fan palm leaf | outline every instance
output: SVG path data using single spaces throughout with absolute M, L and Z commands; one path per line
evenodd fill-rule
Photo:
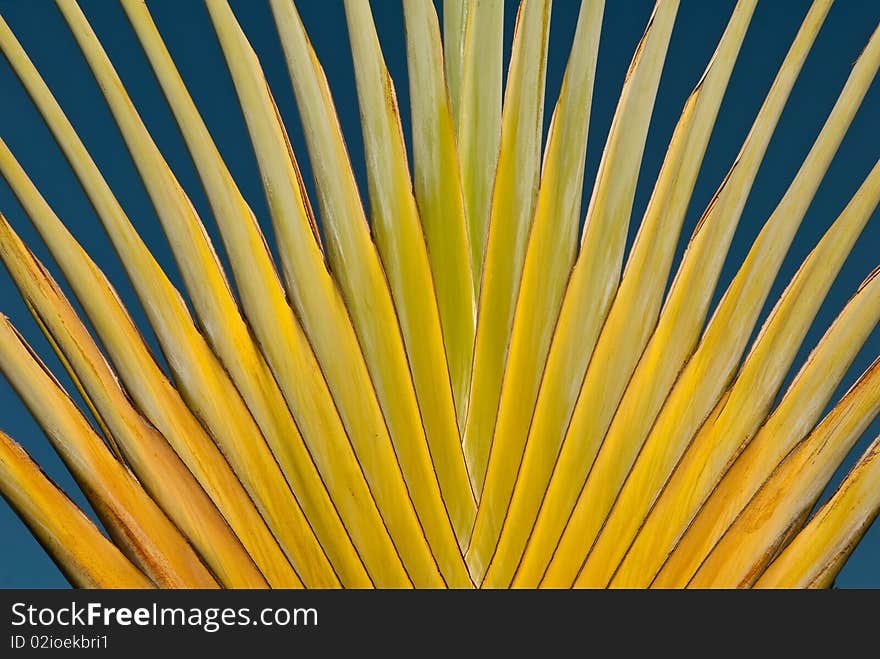
M 0 16 L 0 48 L 68 161 L 126 271 L 148 325 L 140 328 L 105 274 L 75 238 L 63 210 L 50 207 L 6 143 L 0 140 L 0 170 L 75 296 L 74 302 L 6 218 L 0 214 L 0 259 L 83 404 L 77 403 L 5 316 L 0 316 L 0 370 L 48 437 L 96 513 L 93 521 L 47 478 L 19 444 L 0 431 L 0 491 L 74 586 L 108 588 L 829 587 L 880 509 L 877 439 L 823 506 L 812 512 L 833 475 L 880 412 L 880 367 L 876 361 L 838 402 L 833 396 L 880 320 L 880 278 L 875 270 L 852 296 L 786 388 L 785 382 L 832 286 L 880 203 L 880 162 L 874 166 L 776 301 L 771 290 L 820 185 L 880 68 L 880 27 L 869 39 L 799 170 L 712 309 L 728 252 L 778 122 L 833 2 L 814 0 L 732 165 L 703 212 L 679 262 L 674 258 L 725 95 L 758 1 L 738 0 L 704 73 L 683 105 L 641 221 L 630 227 L 649 131 L 680 6 L 678 0 L 658 0 L 626 74 L 594 181 L 587 176 L 588 141 L 605 2 L 582 0 L 568 59 L 545 139 L 543 129 L 552 1 L 521 0 L 505 77 L 503 63 L 505 2 L 444 0 L 441 19 L 431 0 L 402 0 L 411 120 L 409 141 L 369 2 L 344 2 L 366 161 L 364 205 L 328 80 L 293 1 L 269 0 L 302 126 L 313 181 L 306 182 L 259 58 L 226 0 L 206 0 L 207 14 L 227 66 L 260 174 L 268 216 L 260 219 L 228 167 L 145 2 L 119 0 L 186 144 L 222 243 L 223 259 L 186 188 L 157 143 L 77 1 L 55 0 L 109 107 L 166 238 L 183 283 L 180 289 L 152 251 L 9 25 Z M 153 331 L 163 359 L 152 353 L 145 331 Z M 593 187 L 582 216 L 584 181 Z

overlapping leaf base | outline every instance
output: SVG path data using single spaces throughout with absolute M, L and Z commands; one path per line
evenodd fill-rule
M 739 0 L 706 70 L 683 107 L 642 219 L 631 218 L 642 157 L 679 2 L 659 0 L 628 70 L 579 234 L 590 109 L 604 9 L 603 0 L 583 0 L 549 134 L 542 136 L 551 1 L 522 0 L 502 91 L 503 0 L 445 0 L 443 34 L 432 0 L 403 0 L 412 120 L 413 163 L 410 167 L 396 97 L 367 1 L 344 0 L 365 146 L 369 208 L 363 205 L 325 75 L 292 0 L 269 0 L 292 82 L 318 195 L 314 211 L 261 65 L 226 0 L 207 0 L 208 14 L 229 69 L 258 164 L 281 262 L 276 264 L 258 221 L 225 164 L 143 1 L 120 0 L 191 154 L 231 267 L 227 273 L 198 213 L 148 131 L 90 24 L 74 0 L 56 0 L 125 140 L 182 275 L 185 289 L 179 292 L 146 246 L 61 108 L 5 21 L 0 18 L 0 47 L 63 151 L 123 263 L 170 371 L 158 362 L 108 280 L 0 140 L 0 171 L 32 221 L 86 316 L 82 319 L 53 277 L 0 215 L 0 258 L 87 406 L 80 410 L 7 319 L 0 315 L 0 368 L 71 471 L 103 525 L 106 536 L 43 474 L 16 442 L 0 432 L 0 490 L 74 586 L 227 588 L 716 587 L 828 587 L 880 509 L 880 439 L 874 442 L 827 504 L 810 514 L 832 475 L 880 411 L 880 359 L 822 419 L 847 371 L 880 319 L 880 276 L 870 275 L 839 314 L 785 392 L 782 385 L 830 288 L 880 201 L 879 161 L 785 289 L 753 343 L 748 345 L 795 234 L 880 65 L 880 29 L 871 36 L 798 172 L 709 317 L 721 269 L 771 137 L 832 0 L 814 0 L 743 143 L 678 263 L 674 257 L 704 155 L 757 0 Z M 625 251 L 631 221 L 639 226 L 634 245 Z

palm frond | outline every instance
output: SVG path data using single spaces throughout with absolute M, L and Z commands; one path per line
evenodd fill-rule
M 834 577 L 877 515 L 878 507 L 878 471 L 877 460 L 880 443 L 876 439 L 829 501 L 771 564 L 755 584 L 757 588 L 806 587 L 829 587 L 833 582 Z
M 143 489 L 133 475 L 112 454 L 52 375 L 5 317 L 0 317 L 0 354 L 3 374 L 17 391 L 79 483 L 114 542 L 157 586 L 217 588 L 215 580 L 181 534 Z M 300 585 L 294 576 L 291 585 Z
M 485 0 L 468 5 L 463 51 L 460 110 L 457 122 L 458 148 L 461 161 L 461 183 L 465 206 L 475 296 L 479 294 L 500 140 L 502 105 L 502 62 L 504 11 L 504 0 Z M 448 86 L 453 89 L 452 77 L 447 74 Z M 446 28 L 444 36 L 450 35 L 450 30 Z M 447 72 L 451 61 L 447 56 Z
M 578 351 L 577 322 L 569 324 L 569 336 L 556 334 L 534 409 L 519 476 L 508 513 L 508 526 L 498 542 L 507 564 L 496 563 L 487 575 L 507 585 L 513 576 L 546 490 L 548 512 L 556 510 L 565 515 L 584 480 L 623 391 L 653 330 L 684 216 L 713 124 L 754 6 L 741 3 L 703 78 L 689 98 L 677 126 L 617 292 L 601 326 L 593 325 L 592 334 L 595 345 L 593 354 L 577 361 L 571 356 Z M 563 476 L 548 489 L 554 469 Z M 584 296 L 581 314 L 585 314 L 589 296 Z M 565 509 L 554 497 L 566 496 Z M 605 232 L 612 227 L 606 218 Z M 557 343 L 567 337 L 567 346 Z
M 463 441 L 472 483 L 477 496 L 481 496 L 485 480 L 504 373 L 504 367 L 518 286 L 521 276 L 526 246 L 538 189 L 545 78 L 551 3 L 547 0 L 527 0 L 521 4 L 517 18 L 504 101 L 499 152 L 494 182 L 480 286 L 470 397 Z
M 153 588 L 152 582 L 126 558 L 123 554 L 45 475 L 21 447 L 0 431 L 0 491 L 28 522 L 32 531 L 52 555 L 69 581 L 77 587 L 92 588 Z
M 839 467 L 880 412 L 880 360 L 837 402 L 833 397 L 880 320 L 880 279 L 874 271 L 843 308 L 782 391 L 826 299 L 880 203 L 880 161 L 874 166 L 777 299 L 771 292 L 815 196 L 880 67 L 880 27 L 872 33 L 811 149 L 713 309 L 712 300 L 770 141 L 833 2 L 814 0 L 738 153 L 677 262 L 676 249 L 758 0 L 738 0 L 706 69 L 682 107 L 641 219 L 633 218 L 650 129 L 679 10 L 678 0 L 657 0 L 623 82 L 594 181 L 587 166 L 603 20 L 612 3 L 582 0 L 546 139 L 543 130 L 550 47 L 551 0 L 521 1 L 504 85 L 504 1 L 443 0 L 441 17 L 431 0 L 402 0 L 411 130 L 409 137 L 369 2 L 344 2 L 363 137 L 368 208 L 359 197 L 360 168 L 349 154 L 329 82 L 292 0 L 270 0 L 314 179 L 306 181 L 258 55 L 226 0 L 205 3 L 256 159 L 269 214 L 263 219 L 234 178 L 145 2 L 120 0 L 189 152 L 228 260 L 222 261 L 207 222 L 155 139 L 76 0 L 56 2 L 104 97 L 168 242 L 183 285 L 164 269 L 9 25 L 0 17 L 0 48 L 59 146 L 108 235 L 147 319 L 140 329 L 111 282 L 71 232 L 66 209 L 53 210 L 2 139 L 0 170 L 75 295 L 77 307 L 5 216 L 0 215 L 0 260 L 83 402 L 79 406 L 7 318 L 0 315 L 0 368 L 85 494 L 107 535 L 56 487 L 14 440 L 0 431 L 0 491 L 74 586 L 100 588 L 828 587 L 880 510 L 877 439 L 823 506 L 812 512 Z M 164 364 L 151 351 L 147 330 L 155 334 Z M 593 189 L 582 218 L 584 181 Z

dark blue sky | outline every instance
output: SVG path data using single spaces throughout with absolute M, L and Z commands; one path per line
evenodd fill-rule
M 48 0 L 0 0 L 0 10 L 56 95 L 131 218 L 175 283 L 181 281 L 149 201 L 94 80 L 55 5 Z M 730 251 L 720 288 L 728 283 L 813 142 L 862 48 L 880 19 L 878 0 L 837 0 L 801 74 L 769 148 Z M 235 96 L 203 3 L 193 0 L 151 0 L 149 7 L 239 186 L 270 234 L 261 184 Z M 810 3 L 806 0 L 763 0 L 758 6 L 723 103 L 683 231 L 683 244 L 734 158 Z M 106 236 L 66 162 L 5 60 L 0 63 L 0 133 L 53 207 L 112 280 L 142 327 L 148 327 Z M 734 0 L 682 0 L 648 138 L 633 215 L 640 219 L 683 102 L 701 74 L 730 15 Z M 180 136 L 131 29 L 117 3 L 89 0 L 81 3 L 155 139 L 215 237 L 206 202 Z M 761 322 L 805 256 L 845 205 L 880 155 L 880 84 L 875 80 L 800 229 L 761 318 Z M 584 194 L 588 196 L 626 69 L 652 9 L 652 0 L 607 1 L 592 111 Z M 298 7 L 329 78 L 362 192 L 365 180 L 356 93 L 341 0 L 299 0 Z M 231 4 L 261 59 L 309 186 L 310 172 L 291 88 L 267 2 L 240 0 Z M 0 587 L 62 587 L 67 583 L 11 510 L 0 502 Z M 880 214 L 875 213 L 821 309 L 795 364 L 795 371 L 865 276 L 879 263 Z M 26 447 L 50 476 L 81 505 L 87 506 L 66 470 L 7 383 L 0 378 L 0 426 Z M 398 0 L 373 0 L 375 18 L 408 130 L 408 98 L 402 12 Z M 551 24 L 546 113 L 548 122 L 562 77 L 580 3 L 575 0 L 556 0 Z M 840 587 L 880 587 L 880 526 L 876 524 L 837 579 Z M 18 296 L 6 272 L 0 269 L 0 306 L 59 376 L 64 373 Z M 0 180 L 0 209 L 43 261 L 52 262 L 5 183 Z M 875 330 L 843 381 L 835 401 L 880 352 L 880 331 Z M 834 479 L 836 483 L 880 430 L 876 421 Z M 505 43 L 509 53 L 516 2 L 507 0 Z M 66 377 L 60 377 L 69 391 L 75 391 Z

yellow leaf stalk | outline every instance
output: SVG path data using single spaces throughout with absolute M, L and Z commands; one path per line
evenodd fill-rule
M 470 396 L 463 440 L 471 481 L 478 498 L 482 495 L 501 391 L 508 340 L 538 188 L 547 50 L 551 0 L 525 0 L 519 9 L 505 94 L 500 147 L 491 204 L 489 223 L 480 288 Z
M 453 394 L 456 377 L 447 359 L 429 260 L 412 186 L 394 88 L 384 62 L 368 4 L 354 0 L 345 3 L 358 87 L 367 160 L 373 231 L 389 281 L 406 346 L 425 431 L 444 501 L 460 544 L 465 546 L 473 525 L 476 505 L 467 472 L 456 417 L 456 404 Z M 468 370 L 471 347 L 469 342 L 463 352 Z M 472 341 L 473 315 L 463 314 L 469 327 Z M 467 298 L 457 297 L 455 307 L 468 306 Z M 448 145 L 454 160 L 454 138 L 450 133 Z M 466 375 L 461 382 L 467 384 Z
M 192 474 L 164 438 L 134 408 L 112 369 L 72 307 L 48 272 L 26 247 L 0 215 L 0 256 L 27 304 L 101 424 L 142 485 L 187 538 L 223 586 L 245 588 L 267 587 L 265 580 L 223 517 Z
M 200 189 L 193 192 L 162 149 L 77 0 L 55 0 L 117 127 L 153 208 L 138 221 L 109 183 L 10 27 L 0 17 L 0 49 L 62 151 L 119 258 L 147 321 L 139 328 L 112 283 L 49 204 L 0 138 L 0 172 L 53 259 L 44 266 L 6 217 L 0 214 L 0 260 L 80 397 L 74 401 L 0 311 L 0 369 L 56 449 L 103 526 L 103 531 L 40 471 L 21 446 L 0 431 L 0 492 L 73 586 L 91 588 L 809 588 L 830 586 L 880 510 L 880 437 L 820 509 L 815 504 L 880 410 L 880 357 L 840 400 L 834 395 L 880 322 L 880 275 L 876 269 L 843 307 L 803 364 L 797 358 L 836 279 L 880 207 L 880 160 L 850 196 L 755 332 L 813 198 L 880 69 L 880 27 L 857 59 L 820 133 L 729 283 L 716 289 L 766 151 L 833 0 L 813 0 L 737 155 L 685 245 L 681 235 L 727 90 L 758 1 L 737 0 L 711 58 L 683 104 L 656 178 L 643 182 L 649 132 L 680 10 L 680 0 L 654 0 L 653 12 L 631 59 L 608 131 L 595 177 L 585 179 L 603 20 L 620 6 L 603 0 L 581 0 L 559 94 L 545 100 L 545 84 L 556 83 L 550 29 L 553 0 L 520 0 L 513 34 L 505 34 L 505 0 L 401 0 L 407 90 L 395 85 L 388 67 L 394 62 L 368 0 L 343 0 L 364 157 L 350 158 L 336 103 L 330 85 L 294 0 L 269 0 L 296 107 L 296 131 L 273 98 L 263 46 L 249 40 L 227 0 L 206 0 L 206 13 L 234 89 L 229 118 L 244 120 L 266 204 L 255 206 L 202 115 L 144 0 L 120 0 L 194 166 Z M 159 221 L 175 272 L 146 244 L 141 221 Z M 641 185 L 652 190 L 642 217 L 632 217 Z M 307 153 L 310 177 L 300 174 L 300 143 Z M 162 359 L 153 354 L 145 332 L 155 335 Z M 554 105 L 545 135 L 545 101 Z
M 500 140 L 502 105 L 502 61 L 504 10 L 504 0 L 479 0 L 471 3 L 464 2 L 468 9 L 465 26 L 460 106 L 457 123 L 458 146 L 461 170 L 461 184 L 465 207 L 475 296 L 479 294 Z M 450 29 L 444 29 L 444 38 L 450 35 Z M 451 61 L 447 55 L 447 72 Z
M 18 393 L 86 494 L 96 513 L 115 542 L 131 560 L 157 585 L 165 587 L 218 588 L 217 583 L 183 536 L 142 488 L 132 473 L 115 458 L 55 379 L 17 332 L 6 316 L 0 316 L 0 370 Z
M 436 14 L 431 0 L 404 0 L 408 68 L 412 114 L 413 158 L 415 192 L 429 255 L 446 349 L 449 376 L 451 380 L 460 427 L 464 426 L 468 405 L 475 327 L 474 276 L 469 259 L 468 232 L 455 132 L 455 124 L 448 99 L 443 72 L 442 52 Z
M 112 542 L 103 536 L 97 528 L 55 484 L 51 482 L 20 446 L 0 430 L 0 492 L 20 516 L 71 583 L 77 588 L 107 588 L 148 589 L 154 587 L 152 582 L 126 558 Z
M 758 588 L 827 588 L 832 585 L 834 577 L 875 518 L 880 510 L 880 458 L 880 437 L 871 445 L 832 497 L 772 564 L 754 585 Z
M 133 0 L 123 0 L 123 6 L 142 44 L 170 105 L 198 170 L 229 256 L 244 311 L 282 392 L 318 470 L 374 584 L 392 587 L 406 587 L 411 583 L 382 519 L 307 337 L 288 302 L 284 287 L 257 221 L 233 179 L 197 110 L 144 4 Z M 318 249 L 310 223 L 305 249 Z M 316 498 L 312 504 L 324 510 L 318 515 L 331 516 L 332 510 Z M 308 463 L 293 456 L 299 468 L 305 470 Z M 247 67 L 249 59 L 239 58 L 240 66 Z M 342 572 L 344 585 L 352 585 Z M 308 496 L 321 496 L 319 489 Z
M 685 453 L 648 516 L 612 580 L 612 587 L 644 587 L 648 585 L 671 548 L 719 481 L 726 468 L 752 439 L 766 417 L 793 359 L 843 263 L 880 200 L 880 167 L 878 163 L 843 213 L 809 256 L 779 301 L 762 330 L 731 388 L 728 402 L 712 426 L 704 424 Z M 861 314 L 855 313 L 851 306 L 845 320 L 834 325 L 842 331 L 850 332 L 843 341 L 832 341 L 818 350 L 817 359 L 836 343 L 841 364 L 826 365 L 819 376 L 827 394 L 813 407 L 816 416 L 880 318 L 880 305 L 869 302 L 860 307 Z M 810 390 L 811 380 L 802 378 L 789 394 L 796 397 L 803 389 Z M 796 408 L 806 423 L 810 420 L 803 403 Z M 864 289 L 854 302 L 862 302 L 869 290 Z M 838 378 L 830 377 L 836 370 Z

